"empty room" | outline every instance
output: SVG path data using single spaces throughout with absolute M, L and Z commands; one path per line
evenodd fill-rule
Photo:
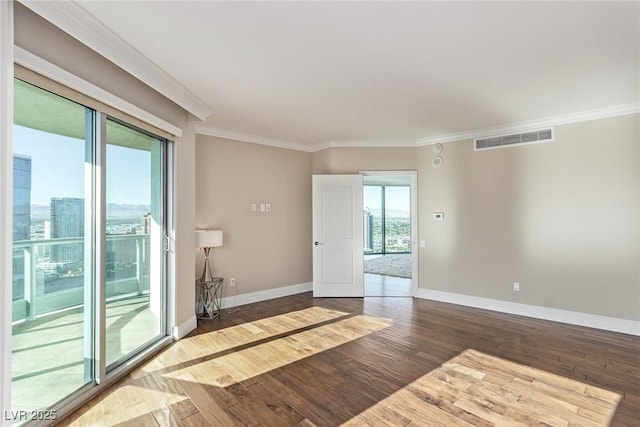
M 2 425 L 125 426 L 640 426 L 640 1 L 377 1 L 0 1 L 0 219 L 0 270 L 3 286 L 0 335 L 0 400 Z

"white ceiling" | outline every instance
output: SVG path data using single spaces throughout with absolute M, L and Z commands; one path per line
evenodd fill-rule
M 89 1 L 77 1 L 78 5 L 211 108 L 211 114 L 198 129 L 202 133 L 311 150 L 333 145 L 415 145 L 451 135 L 463 134 L 605 109 L 637 108 L 640 98 L 640 2 L 375 2 L 357 1 L 349 2 Z

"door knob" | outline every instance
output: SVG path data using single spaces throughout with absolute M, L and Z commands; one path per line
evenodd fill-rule
M 313 245 L 317 246 L 320 245 L 324 245 L 324 243 L 321 243 L 317 241 L 313 243 L 315 244 Z

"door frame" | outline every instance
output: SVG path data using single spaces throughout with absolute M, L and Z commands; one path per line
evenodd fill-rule
M 417 195 L 418 187 L 416 170 L 394 170 L 374 171 L 367 170 L 358 172 L 364 176 L 406 176 L 410 177 L 410 200 L 411 246 L 412 275 L 411 280 L 411 296 L 415 297 L 417 293 L 419 281 L 418 250 L 419 252 L 418 239 L 418 225 L 417 202 Z

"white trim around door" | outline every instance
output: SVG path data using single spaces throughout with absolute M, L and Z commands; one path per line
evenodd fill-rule
M 412 268 L 411 291 L 411 296 L 413 297 L 417 296 L 419 277 L 418 252 L 419 248 L 417 243 L 418 241 L 418 225 L 417 202 L 418 187 L 417 182 L 417 171 L 407 170 L 403 171 L 399 171 L 360 171 L 361 175 L 370 177 L 374 176 L 378 176 L 382 178 L 394 176 L 405 176 L 410 178 L 411 218 L 411 258 Z

